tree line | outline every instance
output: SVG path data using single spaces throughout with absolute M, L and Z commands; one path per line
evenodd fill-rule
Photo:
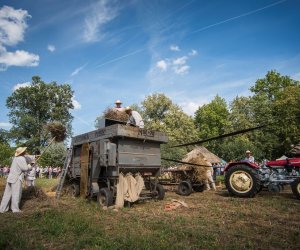
M 162 145 L 162 155 L 165 158 L 180 159 L 195 146 L 171 148 L 172 145 L 191 142 L 261 125 L 266 125 L 262 129 L 218 140 L 208 142 L 204 144 L 209 150 L 226 160 L 235 160 L 243 158 L 246 150 L 250 149 L 258 160 L 267 159 L 273 159 L 289 152 L 291 145 L 299 142 L 300 138 L 300 82 L 273 70 L 268 72 L 265 77 L 257 80 L 250 88 L 251 96 L 237 96 L 229 103 L 223 98 L 217 94 L 212 101 L 198 108 L 193 116 L 186 115 L 182 108 L 163 93 L 156 93 L 149 95 L 139 104 L 133 105 L 135 109 L 141 113 L 144 119 L 146 129 L 156 130 L 166 132 L 169 138 L 168 144 Z M 45 127 L 49 122 L 58 121 L 66 125 L 69 138 L 72 134 L 72 116 L 70 112 L 73 108 L 72 99 L 74 92 L 69 84 L 59 84 L 55 82 L 46 83 L 38 76 L 34 76 L 30 85 L 16 90 L 6 99 L 6 105 L 9 110 L 8 118 L 13 127 L 8 131 L 0 129 L 0 164 L 8 164 L 16 146 L 27 146 L 32 153 L 42 152 L 51 138 Z M 62 144 L 54 144 L 41 160 L 42 164 L 61 166 L 63 163 L 66 145 Z M 164 166 L 171 163 L 163 162 Z

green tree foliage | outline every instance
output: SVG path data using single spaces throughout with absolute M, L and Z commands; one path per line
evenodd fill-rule
M 271 71 L 263 78 L 257 80 L 254 86 L 249 89 L 254 93 L 252 100 L 252 106 L 255 118 L 258 124 L 270 123 L 267 129 L 259 132 L 260 139 L 258 141 L 259 146 L 265 153 L 267 158 L 275 158 L 289 151 L 290 145 L 300 140 L 300 117 L 299 119 L 300 112 L 300 82 L 294 80 L 287 76 L 282 76 L 275 71 Z
M 38 162 L 39 165 L 42 166 L 50 166 L 63 167 L 67 149 L 63 143 L 53 143 L 55 144 L 51 144 L 48 149 L 44 152 Z
M 29 147 L 30 151 L 35 151 L 45 144 L 49 138 L 49 134 L 46 133 L 45 126 L 48 122 L 58 121 L 66 125 L 69 136 L 71 133 L 71 126 L 72 116 L 69 110 L 74 108 L 72 102 L 73 92 L 69 84 L 62 84 L 60 85 L 55 82 L 47 83 L 43 82 L 39 76 L 32 77 L 32 82 L 30 86 L 20 88 L 13 92 L 13 94 L 7 98 L 6 105 L 9 110 L 9 119 L 11 124 L 13 125 L 10 131 L 12 136 L 15 140 L 16 144 L 23 144 Z
M 4 129 L 0 129 L 0 143 L 8 145 L 10 141 L 10 135 L 9 131 L 8 131 Z
M 0 165 L 10 165 L 14 154 L 14 150 L 16 149 L 10 147 L 8 143 L 4 143 L 0 142 Z
M 177 159 L 182 159 L 183 155 L 187 152 L 188 148 L 169 148 L 169 146 L 177 144 L 195 140 L 197 137 L 197 133 L 192 117 L 191 117 L 184 113 L 182 109 L 177 105 L 172 102 L 168 97 L 163 94 L 159 93 L 155 93 L 146 97 L 142 104 L 142 112 L 145 123 L 145 128 L 165 132 L 168 136 L 169 140 L 168 144 L 162 146 L 162 157 L 166 158 Z M 164 165 L 169 165 L 173 163 L 167 162 L 163 162 Z
M 198 130 L 199 139 L 200 138 L 204 139 L 216 136 L 221 135 L 227 132 L 228 128 L 231 124 L 229 117 L 229 113 L 226 100 L 217 95 L 211 102 L 200 107 L 198 109 L 195 113 L 195 124 Z M 217 141 L 212 141 L 204 145 L 208 147 L 209 151 L 210 150 L 222 157 L 223 153 L 223 145 L 224 141 L 222 139 Z

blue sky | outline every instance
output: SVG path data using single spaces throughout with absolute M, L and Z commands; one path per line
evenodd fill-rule
M 139 104 L 146 96 L 155 93 L 164 93 L 183 108 L 191 116 L 198 107 L 210 101 L 218 94 L 229 102 L 237 95 L 250 95 L 249 88 L 259 78 L 264 77 L 268 70 L 273 69 L 300 81 L 300 0 L 258 0 L 254 1 L 214 0 L 209 1 L 195 0 L 84 0 L 44 0 L 4 1 L 0 0 L 0 128 L 9 129 L 8 112 L 5 106 L 6 98 L 11 95 L 15 88 L 25 86 L 30 82 L 32 76 L 38 75 L 46 82 L 70 83 L 75 92 L 74 103 L 76 108 L 72 113 L 74 117 L 73 128 L 74 135 L 94 129 L 94 120 L 108 107 L 112 107 L 116 99 L 122 100 L 125 106 L 135 103 Z

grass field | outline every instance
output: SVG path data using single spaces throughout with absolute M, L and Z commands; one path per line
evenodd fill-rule
M 38 192 L 23 191 L 22 213 L 16 215 L 10 212 L 0 215 L 0 249 L 300 249 L 300 201 L 295 199 L 289 189 L 280 194 L 272 194 L 263 190 L 257 197 L 250 199 L 239 199 L 228 196 L 227 191 L 221 188 L 216 192 L 207 191 L 202 193 L 194 193 L 186 198 L 168 191 L 164 201 L 151 201 L 135 204 L 130 208 L 125 208 L 117 212 L 112 210 L 105 211 L 99 208 L 95 202 L 82 199 L 75 199 L 65 195 L 58 201 L 44 194 L 56 185 L 56 180 L 43 180 L 37 180 Z M 173 198 L 184 201 L 188 204 L 189 208 L 181 207 L 171 211 L 165 211 L 163 206 Z M 2 178 L 0 182 L 0 196 L 2 196 L 5 182 Z

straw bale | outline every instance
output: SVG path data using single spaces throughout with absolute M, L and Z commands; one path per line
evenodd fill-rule
M 126 122 L 128 121 L 128 117 L 127 113 L 123 111 L 119 111 L 112 108 L 107 108 L 103 113 L 105 118 L 119 121 Z
M 46 130 L 50 132 L 53 139 L 54 137 L 56 142 L 60 142 L 64 141 L 67 135 L 66 134 L 66 128 L 61 122 L 53 121 L 55 122 L 48 123 L 46 126 Z

